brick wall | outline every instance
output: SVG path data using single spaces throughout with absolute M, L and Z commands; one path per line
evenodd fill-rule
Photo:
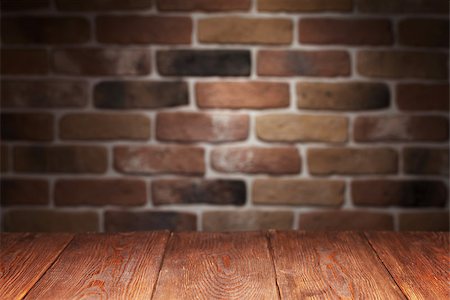
M 449 39 L 448 0 L 442 0 L 180 0 L 1 0 L 1 51 L 1 198 L 3 231 L 119 231 L 168 228 L 178 230 L 242 230 L 274 228 L 293 229 L 349 229 L 448 230 L 449 120 L 448 49 Z

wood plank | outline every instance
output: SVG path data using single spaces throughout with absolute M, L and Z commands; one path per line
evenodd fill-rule
M 374 232 L 366 234 L 367 238 L 406 296 L 411 299 L 450 299 L 450 289 L 448 282 L 450 276 L 449 237 L 449 233 L 415 232 L 396 233 L 390 232 Z
M 54 264 L 30 291 L 25 299 L 83 299 L 87 298 L 104 299 L 147 299 L 151 297 L 158 274 L 169 233 L 165 232 L 152 232 L 147 233 L 95 234 L 82 234 L 76 236 Z
M 57 258 L 72 238 L 73 234 L 48 234 L 26 233 L 2 233 L 0 236 L 0 294 L 2 299 L 22 299 L 26 294 L 45 272 Z
M 173 233 L 169 242 L 153 299 L 278 299 L 278 294 L 273 266 L 268 248 L 267 239 L 261 232 L 207 233 L 184 232 L 186 233 Z
M 282 299 L 301 299 L 305 298 L 324 299 L 404 299 L 404 296 L 374 252 L 371 248 L 366 239 L 361 233 L 343 232 L 316 232 L 312 233 L 293 231 L 287 231 L 281 232 L 269 231 L 270 245 L 272 249 L 278 284 Z

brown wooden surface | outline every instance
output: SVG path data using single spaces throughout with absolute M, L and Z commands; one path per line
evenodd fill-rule
M 266 232 L 202 233 L 191 232 L 177 233 L 162 232 L 105 234 L 79 234 L 74 237 L 70 234 L 0 234 L 0 299 L 78 299 L 82 298 L 121 299 L 296 299 L 304 298 L 329 299 L 450 299 L 449 275 L 449 233 L 407 233 L 375 232 L 371 233 L 339 232 L 270 231 Z
M 277 299 L 278 295 L 273 266 L 268 248 L 267 239 L 263 233 L 254 232 L 246 233 L 176 233 L 171 236 L 155 292 L 154 299 Z
M 169 232 L 153 232 L 151 233 L 129 233 L 100 235 L 96 234 L 85 234 L 76 236 L 55 263 L 29 292 L 26 299 L 125 299 L 150 299 L 158 275 Z
M 449 233 L 423 233 L 415 232 L 399 234 L 387 232 L 375 232 L 366 234 L 372 246 L 406 296 L 411 299 L 450 299 L 450 288 L 449 284 L 450 274 L 449 270 L 450 266 L 449 255 Z
M 33 286 L 56 259 L 74 236 L 70 234 L 41 234 L 21 233 L 13 234 L 11 233 L 1 234 L 0 241 L 0 299 L 21 299 Z

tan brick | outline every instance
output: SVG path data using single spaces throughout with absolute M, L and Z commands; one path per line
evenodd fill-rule
M 60 138 L 71 140 L 112 140 L 116 139 L 127 140 L 148 140 L 150 137 L 150 120 L 147 116 L 140 114 L 118 114 L 78 113 L 74 113 L 63 116 L 60 121 L 59 131 L 60 133 Z
M 107 153 L 106 148 L 98 146 L 85 146 L 57 145 L 52 146 L 16 146 L 13 153 L 14 159 L 14 170 L 18 172 L 43 173 L 102 173 L 106 172 L 107 166 Z
M 269 204 L 306 205 L 329 206 L 338 206 L 344 203 L 345 181 L 329 180 L 309 180 L 287 179 L 256 179 L 253 184 L 252 199 L 253 203 L 260 204 Z
M 88 83 L 83 81 L 61 80 L 3 80 L 1 83 L 1 107 L 8 108 L 51 108 L 82 107 L 86 106 L 88 97 Z
M 10 166 L 9 159 L 10 151 L 9 147 L 5 146 L 6 145 L 1 145 L 0 148 L 0 170 L 1 172 L 5 172 L 9 170 Z
M 50 210 L 45 210 L 41 209 L 37 210 L 25 209 L 27 210 L 19 210 L 9 211 L 4 214 L 3 227 L 5 231 L 24 232 L 86 232 L 99 231 L 99 221 L 98 214 L 95 212 L 84 211 L 76 212 L 70 212 Z
M 299 221 L 299 229 L 304 230 L 354 230 L 358 231 L 371 230 L 394 230 L 393 218 L 390 214 L 360 211 L 324 211 L 322 212 L 315 212 L 301 213 Z
M 428 174 L 445 175 L 449 175 L 449 148 L 426 148 L 413 147 L 409 148 L 403 148 L 403 164 L 404 172 L 408 174 Z
M 194 142 L 198 141 L 217 142 L 246 140 L 249 130 L 249 119 L 248 115 L 238 114 L 210 113 L 186 112 L 162 112 L 157 115 L 156 128 L 156 135 L 158 140 L 169 141 Z
M 352 111 L 376 109 L 385 108 L 389 106 L 390 102 L 390 95 L 388 85 L 381 83 L 358 82 L 342 83 L 301 82 L 297 83 L 297 107 L 303 109 L 326 110 L 345 110 Z
M 413 0 L 415 1 L 407 0 L 379 0 L 375 1 L 371 0 L 356 0 L 356 5 L 359 11 L 370 13 L 377 13 L 381 14 L 392 13 L 412 13 L 429 14 L 427 13 L 436 14 L 447 14 L 449 10 L 449 2 L 446 0 Z
M 397 172 L 398 166 L 398 156 L 396 151 L 390 148 L 313 148 L 308 150 L 308 168 L 311 174 L 315 175 L 352 174 L 392 174 Z
M 115 211 L 105 211 L 105 231 L 110 232 L 138 231 L 161 230 L 184 231 L 189 231 L 196 230 L 196 215 L 191 213 L 163 211 L 143 211 L 137 212 Z
M 296 148 L 292 147 L 223 147 L 213 149 L 211 155 L 211 162 L 213 169 L 220 172 L 231 173 L 245 173 L 290 174 L 295 174 L 300 172 L 301 166 L 300 156 Z
M 149 16 L 133 16 L 101 16 L 96 18 L 96 36 L 98 41 L 103 43 L 126 44 L 145 44 L 149 43 L 164 44 L 191 44 L 192 24 L 191 18 L 187 17 L 171 17 Z
M 408 181 L 402 180 L 365 180 L 353 181 L 351 186 L 352 190 L 352 197 L 353 201 L 356 205 L 377 206 L 391 206 L 416 207 L 439 206 L 444 206 L 447 201 L 447 189 L 444 183 L 440 181 L 424 180 L 412 180 Z
M 320 18 L 302 18 L 299 23 L 299 42 L 305 44 L 333 44 L 356 45 L 391 45 L 393 42 L 393 35 L 390 21 L 386 19 L 354 19 Z
M 449 132 L 448 125 L 449 127 L 448 119 L 444 117 L 434 116 L 360 116 L 354 122 L 354 126 L 353 130 L 355 140 L 361 142 L 390 141 L 443 141 L 448 140 Z
M 35 16 L 29 16 L 23 17 L 4 17 L 1 21 L 1 26 L 2 42 L 9 44 L 76 44 L 89 42 L 90 37 L 90 26 L 87 18 L 77 17 L 43 16 L 33 17 Z
M 449 47 L 449 20 L 431 19 L 404 19 L 399 22 L 398 27 L 399 40 L 400 44 L 411 46 L 428 47 Z
M 159 10 L 166 11 L 204 11 L 208 12 L 217 11 L 249 11 L 251 4 L 251 0 L 216 0 L 212 1 L 208 0 L 157 0 L 157 5 Z
M 293 221 L 293 213 L 286 211 L 211 211 L 203 213 L 203 229 L 206 231 L 249 231 L 256 230 L 279 229 L 283 230 L 292 229 Z
M 44 205 L 49 203 L 49 184 L 47 180 L 43 179 L 35 179 L 25 178 L 21 179 L 11 178 L 2 178 L 0 183 L 1 206 L 22 205 Z
M 440 212 L 430 212 L 404 213 L 400 213 L 399 218 L 399 230 L 404 231 L 449 231 L 449 215 L 448 211 L 444 211 Z
M 53 130 L 54 118 L 52 114 L 44 113 L 1 113 L 1 136 L 2 140 L 22 140 L 45 141 L 52 141 L 54 133 Z
M 52 67 L 55 72 L 60 74 L 75 75 L 90 75 L 94 76 L 109 75 L 145 75 L 150 73 L 150 52 L 145 49 L 129 49 L 109 48 L 105 49 L 97 48 L 69 48 L 65 49 L 57 49 L 52 52 Z
M 147 9 L 151 8 L 152 4 L 152 0 L 91 0 L 87 1 L 71 0 L 56 0 L 56 6 L 59 10 L 70 11 L 103 11 L 126 10 L 134 10 Z
M 283 18 L 274 18 L 270 19 L 262 18 L 223 17 L 210 18 L 200 19 L 198 23 L 198 38 L 201 43 L 209 43 L 248 44 L 289 44 L 292 42 L 293 30 L 293 25 L 291 20 Z
M 284 114 L 271 114 L 273 115 L 256 116 L 256 131 L 257 137 L 265 141 L 276 142 L 333 142 L 337 143 L 347 141 L 348 137 L 348 119 L 345 117 L 325 115 L 317 116 L 310 115 Z
M 44 74 L 48 73 L 49 66 L 48 59 L 47 51 L 44 49 L 13 49 L 10 48 L 6 49 L 1 49 L 0 54 L 1 58 L 0 73 L 4 75 L 39 74 Z
M 399 84 L 396 91 L 397 97 L 397 105 L 400 110 L 409 111 L 449 111 L 449 84 Z
M 203 175 L 205 171 L 204 152 L 204 148 L 189 146 L 118 146 L 114 148 L 114 166 L 119 172 L 135 174 L 148 174 L 171 173 L 198 175 Z
M 94 206 L 111 205 L 129 206 L 144 205 L 147 201 L 147 189 L 145 181 L 141 180 L 121 179 L 82 179 L 58 180 L 55 184 L 54 196 L 56 206 L 63 206 L 90 205 Z
M 5 11 L 27 11 L 38 10 L 36 11 L 48 9 L 50 6 L 50 0 L 19 0 L 21 1 L 15 0 L 2 0 L 0 3 L 0 8 L 2 12 Z
M 348 53 L 344 51 L 337 51 L 333 50 L 325 51 L 312 51 L 292 50 L 288 51 L 274 50 L 263 50 L 258 52 L 257 61 L 257 74 L 263 76 L 302 76 L 329 77 L 346 76 L 350 75 L 350 58 Z
M 352 0 L 317 0 L 313 1 L 307 0 L 258 0 L 257 4 L 259 11 L 286 12 L 314 12 L 337 11 L 335 12 L 352 11 Z
M 366 50 L 358 52 L 357 57 L 357 69 L 360 74 L 367 77 L 388 78 L 406 78 L 429 79 L 448 79 L 448 74 L 447 65 L 448 59 L 448 55 L 444 53 L 421 52 L 413 51 L 386 51 Z
M 285 107 L 289 107 L 289 87 L 287 83 L 264 82 L 200 82 L 195 85 L 197 104 L 202 108 L 226 108 L 235 109 L 244 108 L 259 109 Z
M 153 181 L 151 185 L 152 189 L 152 200 L 155 205 L 176 204 L 187 204 L 200 203 L 220 205 L 244 205 L 246 198 L 246 187 L 245 182 L 238 180 L 227 180 L 181 179 L 163 179 Z

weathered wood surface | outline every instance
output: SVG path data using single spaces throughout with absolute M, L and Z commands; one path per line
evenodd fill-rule
M 21 299 L 33 286 L 57 258 L 73 237 L 71 234 L 43 234 L 21 233 L 14 234 L 10 233 L 3 233 L 0 238 L 0 299 Z
M 398 234 L 389 232 L 375 232 L 366 234 L 372 246 L 406 296 L 411 299 L 450 299 L 450 287 L 449 283 L 450 277 L 449 242 L 449 233 L 426 233 L 414 232 Z

